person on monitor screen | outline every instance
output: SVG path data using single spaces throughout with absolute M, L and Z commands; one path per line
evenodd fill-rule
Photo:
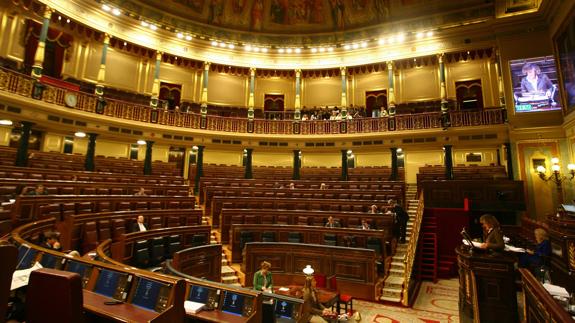
M 270 270 L 271 265 L 268 261 L 263 261 L 260 266 L 260 270 L 254 273 L 253 282 L 254 289 L 259 291 L 268 292 L 273 292 L 273 283 L 272 274 Z
M 498 221 L 493 215 L 489 214 L 485 214 L 480 217 L 480 222 L 482 226 L 483 230 L 483 242 L 479 248 L 497 251 L 502 251 L 505 247 L 503 238 L 503 234 L 500 228 L 500 225 Z
M 307 276 L 302 291 L 304 301 L 302 314 L 303 318 L 302 322 L 307 322 L 314 316 L 329 317 L 335 314 L 328 308 L 327 308 L 319 301 L 316 288 L 316 279 L 312 276 Z
M 540 68 L 537 64 L 533 63 L 526 63 L 522 69 L 523 74 L 525 75 L 521 81 L 521 89 L 522 93 L 545 95 L 549 98 L 551 97 L 553 85 L 552 83 L 546 74 L 542 73 Z

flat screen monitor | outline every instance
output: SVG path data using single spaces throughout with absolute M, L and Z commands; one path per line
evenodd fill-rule
M 114 297 L 115 295 L 121 278 L 127 276 L 127 274 L 105 269 L 102 269 L 99 274 L 94 291 L 99 294 L 110 297 Z
M 240 294 L 229 291 L 225 291 L 224 296 L 223 303 L 221 309 L 224 312 L 242 316 L 244 301 L 244 296 Z
M 277 299 L 275 302 L 275 313 L 276 317 L 283 318 L 288 318 L 288 319 L 292 318 L 293 307 L 293 303 L 285 301 L 286 300 Z
M 86 270 L 88 267 L 88 265 L 86 264 L 74 261 L 70 260 L 72 261 L 68 261 L 67 266 L 67 271 L 72 272 L 78 273 L 81 277 L 84 277 L 86 272 Z
M 188 298 L 189 301 L 205 304 L 207 303 L 208 299 L 211 289 L 204 286 L 194 285 L 193 285 L 190 291 Z
M 140 278 L 138 281 L 133 298 L 132 299 L 132 304 L 151 310 L 155 310 L 159 295 L 160 295 L 160 291 L 163 287 L 167 287 L 167 285 L 162 283 L 151 280 L 144 278 Z
M 515 112 L 518 113 L 548 111 L 561 110 L 561 101 L 558 80 L 558 74 L 553 56 L 539 57 L 515 60 L 509 61 L 512 79 L 514 96 Z

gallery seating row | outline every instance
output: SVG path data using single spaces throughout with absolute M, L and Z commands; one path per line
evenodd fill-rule
M 207 187 L 206 192 L 205 208 L 206 214 L 210 214 L 214 198 L 221 197 L 264 197 L 282 199 L 314 199 L 319 200 L 326 199 L 346 201 L 371 201 L 371 204 L 387 204 L 390 199 L 398 200 L 402 203 L 403 193 L 402 189 L 392 190 L 345 190 L 341 189 L 337 190 L 333 189 L 322 190 L 306 189 L 278 189 L 260 188 L 230 187 L 222 189 L 217 188 Z
M 392 233 L 392 227 L 390 226 L 381 230 L 363 230 L 355 228 L 335 228 L 315 227 L 304 225 L 253 224 L 232 224 L 230 232 L 230 244 L 232 255 L 232 263 L 242 263 L 242 251 L 246 243 L 253 242 L 266 242 L 273 243 L 282 242 L 325 245 L 338 246 L 354 248 L 364 248 L 374 250 L 380 260 L 385 259 L 390 252 Z
M 100 195 L 38 195 L 34 196 L 21 196 L 17 197 L 11 211 L 11 218 L 14 227 L 20 224 L 44 218 L 45 217 L 64 216 L 67 214 L 75 214 L 114 211 L 131 210 L 176 209 L 189 209 L 194 208 L 195 200 L 193 197 L 183 196 L 138 196 L 110 195 L 106 196 Z
M 368 214 L 374 201 L 370 200 L 348 200 L 326 199 L 288 198 L 256 197 L 213 197 L 211 212 L 212 222 L 213 227 L 219 227 L 221 222 L 221 210 L 225 208 L 260 209 L 287 210 L 300 210 L 298 211 L 312 210 L 338 212 L 356 212 Z M 387 202 L 378 205 L 380 211 L 385 212 L 390 208 Z
M 455 166 L 453 169 L 453 175 L 455 179 L 463 180 L 474 179 L 503 179 L 507 178 L 506 168 L 503 166 Z M 439 180 L 446 179 L 445 174 L 445 166 L 426 166 L 424 167 L 420 167 L 417 176 L 417 182 L 419 183 L 426 180 Z
M 182 185 L 186 184 L 184 178 L 177 176 L 165 176 L 136 174 L 130 175 L 118 174 L 99 172 L 77 171 L 67 170 L 47 169 L 26 167 L 4 166 L 0 166 L 0 178 L 51 180 L 59 180 L 91 182 L 126 183 L 131 183 L 140 185 L 149 184 L 174 185 Z
M 138 216 L 143 216 L 146 228 L 151 229 L 182 226 L 189 225 L 202 225 L 202 209 L 183 209 L 168 209 L 146 210 L 120 211 L 66 215 L 62 221 L 58 223 L 58 231 L 61 233 L 60 238 L 60 243 L 64 249 L 77 249 L 82 245 L 83 239 L 87 231 L 85 227 L 88 223 L 97 223 L 96 227 L 97 233 L 92 235 L 98 238 L 91 241 L 90 245 L 98 244 L 109 238 L 118 239 L 120 234 L 133 231 L 131 230 Z M 111 232 L 105 229 L 111 226 Z
M 308 180 L 281 180 L 259 179 L 242 179 L 220 178 L 201 178 L 199 190 L 200 203 L 204 205 L 206 198 L 206 187 L 218 187 L 222 188 L 229 187 L 239 187 L 246 188 L 250 187 L 271 189 L 278 186 L 289 190 L 289 185 L 293 182 L 295 189 L 311 189 L 318 190 L 324 183 L 327 189 L 340 190 L 405 190 L 405 183 L 398 181 L 379 181 L 370 183 L 361 181 L 340 181 Z
M 120 235 L 117 239 L 113 240 L 111 248 L 111 255 L 113 259 L 125 264 L 129 264 L 135 261 L 141 261 L 139 250 L 157 249 L 156 254 L 157 256 L 166 254 L 165 249 L 166 244 L 163 237 L 168 237 L 169 241 L 168 248 L 171 243 L 176 242 L 176 236 L 179 237 L 179 249 L 185 249 L 191 247 L 210 243 L 211 227 L 206 225 L 200 225 L 198 226 L 183 226 L 168 228 L 162 228 L 138 232 L 126 233 Z
M 63 181 L 57 180 L 29 179 L 0 178 L 0 196 L 14 196 L 31 192 L 39 185 L 43 185 L 47 193 L 51 195 L 133 195 L 141 189 L 139 188 L 144 188 L 147 195 L 172 195 L 187 196 L 190 194 L 188 185 L 149 184 L 121 183 L 105 182 L 107 183 L 97 182 Z
M 246 224 L 277 225 L 293 225 L 310 226 L 317 230 L 324 226 L 328 217 L 332 216 L 337 223 L 343 228 L 359 228 L 361 225 L 361 219 L 365 219 L 370 224 L 370 228 L 380 230 L 387 230 L 393 227 L 393 217 L 389 215 L 354 212 L 329 211 L 313 210 L 294 210 L 272 209 L 242 209 L 229 204 L 230 208 L 223 208 L 221 212 L 220 224 L 221 242 L 225 244 L 230 242 L 230 234 L 232 225 Z
M 72 225 L 70 220 L 58 223 L 59 232 L 62 232 L 61 243 L 64 248 L 80 250 L 84 253 L 94 250 L 98 244 L 108 239 L 119 240 L 123 234 L 132 232 L 135 224 L 135 219 L 140 215 L 144 216 L 145 225 L 148 230 L 186 226 L 187 225 L 201 225 L 201 210 L 151 210 L 146 215 L 145 211 L 140 211 L 130 212 L 129 217 L 125 214 L 120 215 L 103 213 L 91 214 L 76 221 Z M 200 211 L 198 215 L 190 216 L 193 211 Z M 67 219 L 75 218 L 75 216 L 71 216 Z
M 262 322 L 262 293 L 246 288 L 241 288 L 191 277 L 185 280 L 178 277 L 159 274 L 126 266 L 122 266 L 84 258 L 76 258 L 60 252 L 40 247 L 28 241 L 38 232 L 53 229 L 55 222 L 53 218 L 24 225 L 14 230 L 11 235 L 11 240 L 19 247 L 18 264 L 27 263 L 21 269 L 29 267 L 37 260 L 46 268 L 51 268 L 79 274 L 82 291 L 75 298 L 82 308 L 78 310 L 67 303 L 68 298 L 57 297 L 61 289 L 67 289 L 67 283 L 57 286 L 37 285 L 37 281 L 33 279 L 27 289 L 36 291 L 40 289 L 43 294 L 50 297 L 47 303 L 39 304 L 33 308 L 41 314 L 54 313 L 50 307 L 64 307 L 68 313 L 73 311 L 79 316 L 63 322 L 77 322 L 86 320 L 85 315 L 94 320 L 94 316 L 107 321 L 168 323 L 173 322 L 184 323 L 186 318 L 214 322 Z M 194 314 L 185 314 L 184 305 L 185 299 L 205 303 L 213 311 L 204 311 Z M 288 301 L 294 303 L 294 315 L 296 319 L 301 313 L 301 300 L 284 298 Z M 242 301 L 242 308 L 229 307 L 231 298 Z M 198 297 L 198 291 L 207 291 L 210 297 Z M 122 302 L 112 306 L 104 304 L 112 299 Z M 47 276 L 43 281 L 47 281 L 51 278 Z M 51 289 L 49 295 L 44 292 Z M 230 309 L 236 311 L 230 314 Z M 114 282 L 110 287 L 109 281 Z
M 379 167 L 357 167 L 348 169 L 348 180 L 359 180 L 363 181 L 376 180 L 388 180 L 391 174 L 391 168 L 386 166 Z M 202 165 L 202 177 L 242 178 L 245 173 L 245 167 L 234 165 Z M 304 180 L 308 179 L 319 180 L 341 180 L 342 173 L 341 168 L 337 167 L 328 168 L 320 167 L 302 167 L 300 170 L 300 178 Z M 293 178 L 293 168 L 286 167 L 253 166 L 252 173 L 253 178 L 258 179 L 289 180 Z M 404 180 L 404 168 L 398 168 L 398 180 Z M 192 176 L 196 176 L 196 166 L 192 166 L 189 171 Z
M 246 244 L 244 248 L 244 258 L 241 268 L 247 277 L 253 277 L 254 272 L 258 270 L 262 261 L 267 261 L 272 264 L 271 271 L 273 272 L 274 286 L 303 285 L 305 277 L 301 272 L 308 264 L 317 272 L 329 276 L 337 275 L 339 293 L 351 295 L 355 298 L 359 298 L 372 301 L 376 300 L 376 283 L 379 277 L 376 270 L 378 259 L 375 251 L 371 249 L 342 247 L 336 246 L 278 242 L 278 243 L 252 242 Z M 246 286 L 251 286 L 252 282 L 246 279 Z

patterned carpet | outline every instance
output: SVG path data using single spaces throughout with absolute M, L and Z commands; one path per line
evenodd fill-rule
M 360 312 L 362 320 L 359 322 L 380 323 L 409 323 L 413 322 L 426 323 L 459 323 L 458 300 L 458 293 L 459 283 L 457 278 L 448 280 L 441 280 L 434 284 L 430 282 L 423 282 L 416 300 L 412 308 L 407 308 L 384 305 L 365 301 L 354 300 L 354 308 Z M 313 322 L 323 322 L 314 318 Z

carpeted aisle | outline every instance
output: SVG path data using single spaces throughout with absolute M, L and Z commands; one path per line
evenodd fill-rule
M 360 311 L 362 318 L 360 322 L 395 323 L 409 323 L 413 322 L 428 323 L 459 323 L 458 300 L 458 293 L 459 283 L 457 278 L 448 280 L 441 280 L 434 284 L 430 282 L 423 282 L 416 300 L 412 308 L 405 308 L 385 305 L 363 301 L 354 300 L 354 308 Z M 311 322 L 322 322 L 318 321 L 314 320 Z

